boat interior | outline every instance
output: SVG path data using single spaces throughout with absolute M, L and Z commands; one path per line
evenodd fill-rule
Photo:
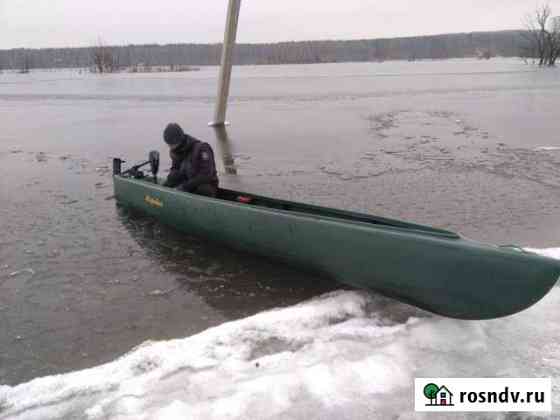
M 453 232 L 445 230 L 422 225 L 404 222 L 397 220 L 330 208 L 300 203 L 266 197 L 243 192 L 220 188 L 216 198 L 222 200 L 253 206 L 303 214 L 309 216 L 324 217 L 352 222 L 364 223 L 398 228 L 416 232 L 454 239 L 460 239 L 459 235 Z M 133 176 L 123 174 L 119 176 L 129 179 L 134 178 L 151 184 L 158 183 L 157 177 L 141 177 L 137 178 Z
M 255 195 L 237 191 L 225 189 L 219 189 L 217 197 L 219 199 L 255 206 L 291 212 L 303 213 L 309 215 L 314 215 L 320 217 L 326 217 L 364 223 L 388 226 L 407 229 L 442 236 L 449 238 L 460 238 L 460 236 L 453 232 L 431 227 L 409 223 L 363 214 L 341 210 L 288 201 Z

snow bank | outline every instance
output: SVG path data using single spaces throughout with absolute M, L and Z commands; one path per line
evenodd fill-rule
M 346 419 L 427 418 L 413 412 L 413 382 L 415 377 L 430 376 L 554 376 L 555 411 L 560 410 L 560 329 L 559 320 L 560 288 L 556 288 L 536 306 L 514 317 L 484 322 L 467 322 L 436 317 L 411 307 L 364 292 L 335 292 L 289 308 L 269 311 L 238 321 L 227 323 L 186 339 L 144 344 L 114 362 L 95 368 L 63 375 L 41 378 L 14 387 L 0 386 L 0 419 L 189 419 L 264 419 L 279 418 L 302 419 Z M 549 249 L 541 252 L 560 259 L 560 249 Z
M 560 248 L 551 248 L 542 250 L 536 249 L 527 248 L 527 250 L 536 253 L 549 257 L 549 258 L 560 259 Z

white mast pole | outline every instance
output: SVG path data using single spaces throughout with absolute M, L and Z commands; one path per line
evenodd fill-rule
M 220 74 L 214 121 L 209 124 L 212 126 L 222 126 L 227 124 L 225 119 L 229 93 L 232 68 L 232 59 L 233 51 L 236 40 L 237 29 L 241 4 L 241 0 L 229 0 L 224 40 L 222 51 Z

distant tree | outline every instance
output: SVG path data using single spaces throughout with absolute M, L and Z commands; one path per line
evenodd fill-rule
M 104 44 L 100 39 L 95 47 L 91 47 L 91 60 L 93 67 L 94 71 L 101 73 L 110 73 L 115 71 L 118 67 L 117 60 L 113 53 L 111 48 L 104 45 Z
M 32 62 L 31 60 L 30 53 L 23 49 L 20 58 L 19 73 L 24 74 L 29 73 L 32 66 Z
M 554 66 L 560 54 L 560 24 L 558 24 L 558 18 L 552 19 L 552 10 L 547 3 L 537 7 L 534 13 L 526 16 L 525 21 L 525 27 L 526 31 L 523 35 L 525 42 L 522 48 L 522 55 L 527 58 L 531 58 L 537 61 L 539 66 Z

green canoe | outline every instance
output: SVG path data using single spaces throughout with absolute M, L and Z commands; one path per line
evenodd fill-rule
M 117 174 L 114 178 L 115 195 L 119 203 L 139 209 L 178 230 L 260 255 L 271 257 L 327 275 L 342 283 L 356 287 L 368 289 L 447 317 L 472 320 L 498 318 L 516 313 L 533 305 L 549 292 L 560 275 L 560 262 L 516 249 L 482 244 L 464 238 L 452 232 L 410 223 L 362 214 L 268 198 L 224 189 L 220 189 L 218 199 L 181 192 L 158 185 L 150 178 L 137 179 Z

